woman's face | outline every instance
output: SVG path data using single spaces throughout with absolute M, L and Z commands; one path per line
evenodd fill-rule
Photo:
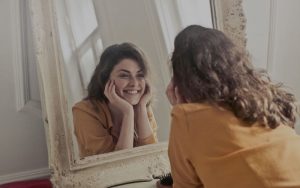
M 131 59 L 123 59 L 114 67 L 110 75 L 110 80 L 114 80 L 114 81 L 116 88 L 116 93 L 122 98 L 129 102 L 130 104 L 135 105 L 139 103 L 140 99 L 144 93 L 146 84 L 144 71 L 142 71 L 137 62 Z

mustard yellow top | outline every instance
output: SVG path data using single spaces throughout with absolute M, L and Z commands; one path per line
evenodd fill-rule
M 73 117 L 74 129 L 78 144 L 81 158 L 92 155 L 105 153 L 110 152 L 115 150 L 115 147 L 118 140 L 118 133 L 112 131 L 113 124 L 111 114 L 107 104 L 103 102 L 97 102 L 97 106 L 100 112 L 97 112 L 92 104 L 89 100 L 82 100 L 82 101 L 74 105 L 72 109 L 73 113 Z M 148 108 L 148 116 L 149 120 L 152 130 L 153 134 L 148 137 L 143 139 L 139 138 L 134 141 L 134 146 L 140 146 L 155 143 L 157 142 L 157 135 L 156 133 L 157 129 L 157 125 L 151 109 L 152 108 Z
M 171 170 L 174 182 L 173 188 L 199 188 L 203 187 L 208 188 L 264 188 L 268 187 L 285 188 L 300 188 L 300 138 L 291 127 L 282 125 L 273 130 L 257 123 L 250 126 L 236 118 L 233 113 L 227 110 L 208 105 L 198 104 L 181 104 L 174 106 L 172 113 L 172 120 L 169 144 L 169 155 L 171 166 Z

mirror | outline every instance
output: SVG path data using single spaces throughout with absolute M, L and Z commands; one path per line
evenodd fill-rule
M 194 1 L 170 1 L 128 0 L 124 1 L 112 0 L 90 0 L 86 1 L 78 0 L 55 0 L 54 7 L 56 14 L 56 23 L 58 34 L 58 43 L 60 47 L 60 59 L 62 71 L 62 77 L 65 100 L 67 104 L 66 120 L 67 122 L 66 135 L 69 140 L 70 146 L 70 157 L 73 161 L 81 163 L 86 159 L 82 158 L 97 154 L 101 154 L 113 152 L 113 148 L 107 149 L 103 149 L 99 147 L 103 139 L 98 139 L 96 148 L 98 152 L 90 152 L 84 149 L 88 144 L 82 147 L 82 142 L 86 141 L 86 137 L 82 138 L 78 136 L 81 132 L 74 128 L 74 119 L 80 123 L 81 130 L 86 131 L 91 124 L 79 120 L 79 115 L 72 117 L 72 108 L 76 104 L 76 112 L 81 115 L 83 110 L 89 119 L 96 117 L 89 114 L 98 114 L 93 109 L 84 107 L 79 107 L 78 102 L 82 101 L 87 95 L 87 88 L 102 53 L 104 49 L 113 44 L 120 44 L 124 42 L 129 42 L 134 44 L 144 52 L 149 63 L 153 85 L 154 95 L 151 107 L 154 114 L 154 124 L 157 124 L 157 129 L 153 126 L 153 133 L 159 142 L 166 142 L 168 139 L 170 120 L 170 105 L 164 93 L 170 79 L 170 75 L 168 65 L 168 56 L 172 50 L 172 41 L 178 31 L 185 26 L 193 23 L 203 25 L 208 27 L 212 27 L 211 9 L 209 0 L 195 3 Z M 113 138 L 117 137 L 111 130 L 107 128 L 108 124 L 102 125 L 98 120 L 95 127 L 103 126 L 106 130 L 99 130 Z M 105 139 L 105 145 L 101 147 L 106 147 L 111 144 L 115 145 L 116 141 Z M 111 115 L 109 107 L 105 116 L 106 122 L 110 119 L 114 120 Z M 165 29 L 165 24 L 170 24 L 174 24 Z M 80 147 L 86 154 L 81 155 Z M 174 8 L 181 7 L 178 11 Z M 107 104 L 102 108 L 107 109 Z M 171 13 L 177 16 L 171 17 Z M 94 134 L 94 130 L 88 134 Z M 86 104 L 87 100 L 83 103 Z
M 158 52 L 158 48 L 162 48 L 160 43 L 154 44 L 152 35 L 154 33 L 148 28 L 152 27 L 156 29 L 157 25 L 146 26 L 152 20 L 145 14 L 144 10 L 136 11 L 142 6 L 152 6 L 152 4 L 139 1 L 126 1 L 122 2 L 112 1 L 56 1 L 57 12 L 58 28 L 60 38 L 59 42 L 62 44 L 62 62 L 65 74 L 64 74 L 66 86 L 66 93 L 68 105 L 68 113 L 69 127 L 72 139 L 72 147 L 74 151 L 74 158 L 78 159 L 79 157 L 77 138 L 74 134 L 74 130 L 72 112 L 72 106 L 86 97 L 87 86 L 90 81 L 91 76 L 95 68 L 99 61 L 99 58 L 104 48 L 113 44 L 119 44 L 123 42 L 132 42 L 142 49 L 150 57 L 148 62 L 160 62 L 167 61 L 167 53 L 163 51 Z M 154 84 L 157 89 L 157 94 L 154 103 L 160 103 L 159 110 L 153 103 L 153 110 L 158 124 L 166 125 L 161 127 L 157 133 L 160 141 L 166 141 L 169 123 L 169 119 L 167 115 L 170 110 L 162 89 L 166 84 L 169 78 L 166 64 L 151 63 L 157 72 L 152 76 L 157 78 Z M 120 16 L 128 14 L 130 12 L 137 12 L 128 17 Z
M 171 52 L 174 37 L 181 28 L 194 23 L 205 25 L 212 24 L 211 19 L 200 15 L 203 13 L 213 17 L 213 24 L 218 28 L 223 30 L 237 42 L 241 44 L 245 41 L 244 34 L 244 19 L 241 6 L 241 1 L 235 0 L 229 0 L 225 2 L 212 0 L 208 1 L 180 0 L 173 1 L 159 0 L 128 0 L 124 1 L 108 0 L 74 0 L 48 0 L 42 1 L 29 0 L 33 31 L 33 37 L 39 73 L 48 147 L 50 168 L 53 170 L 52 181 L 55 186 L 62 187 L 104 187 L 126 181 L 150 178 L 154 175 L 160 175 L 170 171 L 167 153 L 167 146 L 169 119 L 169 107 L 164 95 L 165 87 L 169 80 L 169 75 L 167 63 L 168 56 Z M 91 156 L 80 160 L 73 129 L 71 108 L 74 103 L 82 99 L 86 94 L 85 87 L 103 49 L 111 44 L 129 41 L 134 43 L 146 53 L 153 67 L 157 99 L 157 107 L 153 106 L 154 115 L 158 125 L 158 138 L 161 142 L 128 150 L 124 150 Z M 132 18 L 128 15 L 128 11 L 139 15 Z M 143 21 L 135 21 L 138 17 Z M 131 169 L 129 174 L 127 169 Z

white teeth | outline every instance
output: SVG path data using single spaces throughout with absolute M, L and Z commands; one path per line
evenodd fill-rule
M 125 93 L 133 94 L 137 94 L 139 92 L 136 90 L 129 90 L 131 91 L 128 90 L 124 92 L 127 92 Z

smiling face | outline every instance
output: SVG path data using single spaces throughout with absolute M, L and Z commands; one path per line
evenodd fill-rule
M 137 62 L 131 59 L 123 59 L 114 67 L 110 75 L 110 80 L 114 80 L 115 82 L 116 89 L 116 93 L 122 98 L 129 102 L 130 104 L 134 105 L 138 104 L 145 90 L 146 83 L 145 79 L 145 75 L 142 69 L 139 67 Z

